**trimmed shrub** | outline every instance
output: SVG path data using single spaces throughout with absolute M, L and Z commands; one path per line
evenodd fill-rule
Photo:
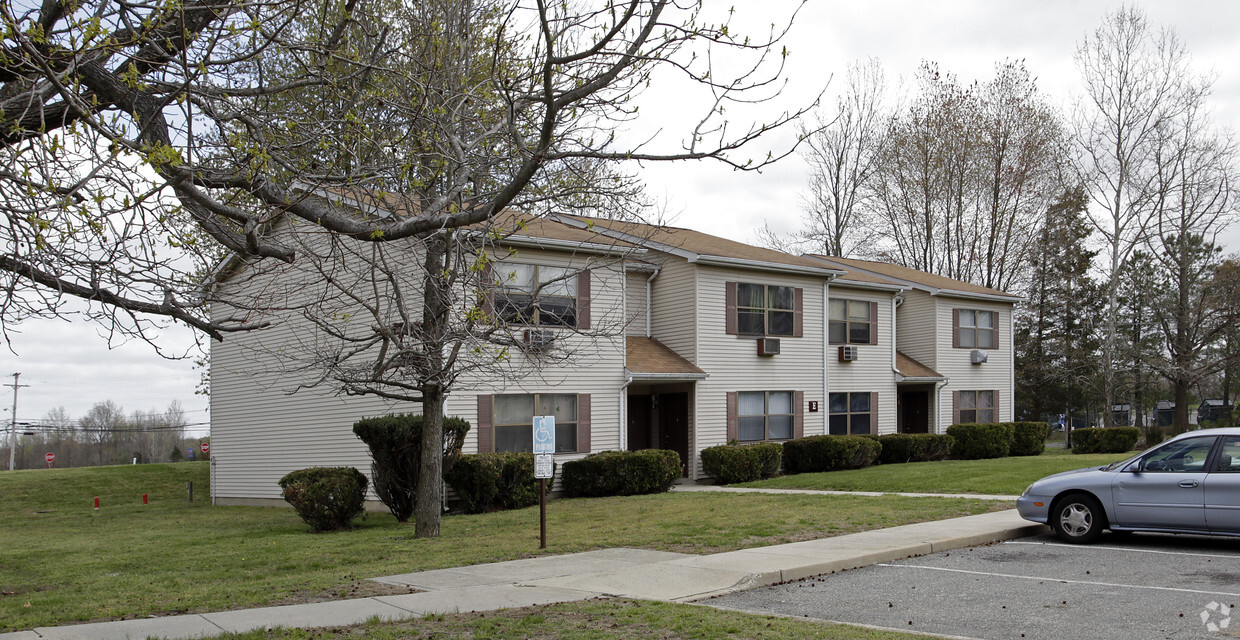
M 420 465 L 423 416 L 411 414 L 392 414 L 386 416 L 362 419 L 353 425 L 353 433 L 368 446 L 372 460 L 371 476 L 375 493 L 399 522 L 407 522 L 414 513 Z M 444 469 L 448 469 L 459 458 L 464 437 L 471 425 L 461 418 L 445 417 L 443 422 L 444 434 Z
M 1050 425 L 1044 422 L 1015 422 L 1010 423 L 1013 429 L 1009 455 L 1016 456 L 1033 456 L 1042 454 L 1045 450 L 1047 438 L 1049 434 Z
M 791 474 L 861 468 L 871 466 L 879 457 L 882 447 L 877 438 L 861 436 L 837 435 L 818 435 L 791 440 L 784 443 L 783 450 L 785 472 Z
M 336 530 L 348 528 L 352 520 L 363 512 L 367 478 L 354 467 L 315 467 L 290 472 L 279 481 L 284 499 L 315 532 Z
M 732 444 L 715 446 L 702 450 L 701 455 L 704 472 L 722 484 L 745 482 L 772 477 L 778 473 L 782 455 L 782 444 L 764 442 L 744 445 Z
M 538 503 L 538 482 L 534 475 L 534 455 L 528 452 L 506 452 L 502 453 L 486 453 L 461 456 L 444 474 L 445 480 L 456 495 L 458 508 L 467 513 L 479 513 L 498 510 L 519 509 Z
M 1151 426 L 1144 430 L 1144 443 L 1147 448 L 1160 444 L 1165 438 L 1162 428 L 1157 426 Z
M 562 482 L 565 493 L 570 497 L 592 497 L 648 494 L 666 492 L 682 474 L 682 464 L 678 453 L 670 450 L 648 449 L 636 451 L 609 451 L 589 455 L 584 458 L 562 463 Z
M 1141 434 L 1138 427 L 1111 427 L 1109 428 L 1088 428 L 1076 429 L 1071 432 L 1072 451 L 1079 454 L 1090 453 L 1125 453 L 1133 449 Z
M 948 427 L 947 432 L 953 439 L 951 457 L 959 459 L 983 459 L 1005 457 L 1009 454 L 1013 437 L 1013 429 L 1010 423 L 994 423 L 988 424 L 962 423 Z
M 910 462 L 936 461 L 944 459 L 950 451 L 952 442 L 952 437 L 944 434 L 887 434 L 875 438 L 881 445 L 879 460 L 880 464 L 890 464 Z

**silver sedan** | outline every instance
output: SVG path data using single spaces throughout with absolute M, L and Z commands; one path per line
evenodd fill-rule
M 1222 428 L 1187 432 L 1137 456 L 1102 467 L 1088 468 L 1051 475 L 1030 485 L 1017 502 L 1018 512 L 1025 519 L 1050 525 L 1060 539 L 1075 543 L 1095 542 L 1105 528 L 1116 532 L 1146 531 L 1240 536 L 1240 428 Z

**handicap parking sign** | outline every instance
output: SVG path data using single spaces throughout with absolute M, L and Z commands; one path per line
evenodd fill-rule
M 533 453 L 538 454 L 553 454 L 555 449 L 555 420 L 554 416 L 535 416 L 533 419 Z

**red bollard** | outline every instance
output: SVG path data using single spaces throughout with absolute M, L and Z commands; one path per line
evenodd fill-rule
M 97 496 L 95 497 L 94 498 L 94 509 L 97 510 L 100 508 L 99 505 L 99 497 Z
M 143 495 L 142 493 L 142 501 L 143 505 L 147 505 L 148 503 L 148 495 L 144 493 Z

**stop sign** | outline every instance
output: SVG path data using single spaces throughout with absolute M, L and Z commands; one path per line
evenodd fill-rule
M 203 454 L 207 454 L 209 451 L 210 446 L 208 442 L 203 442 L 200 447 Z
M 54 462 L 55 458 L 55 454 L 52 452 L 47 452 L 45 455 L 45 462 L 50 463 Z

